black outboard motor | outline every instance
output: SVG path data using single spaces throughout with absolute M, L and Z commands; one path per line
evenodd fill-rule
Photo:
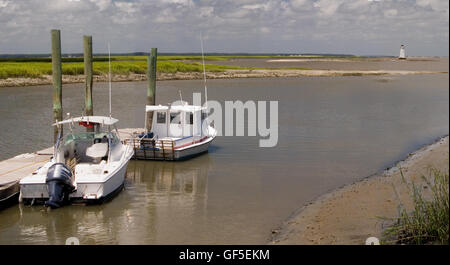
M 65 164 L 61 163 L 54 163 L 49 169 L 47 173 L 46 183 L 48 188 L 49 198 L 45 203 L 45 205 L 50 207 L 53 209 L 61 207 L 68 200 L 68 196 L 75 188 L 72 183 L 71 177 L 72 175 L 71 171 Z

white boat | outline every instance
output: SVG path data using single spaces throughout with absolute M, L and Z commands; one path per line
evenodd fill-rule
M 70 125 L 70 133 L 63 137 L 59 135 L 54 150 L 54 154 L 51 160 L 31 174 L 20 180 L 20 200 L 26 204 L 43 203 L 53 208 L 58 208 L 69 202 L 98 203 L 109 199 L 123 188 L 127 165 L 133 154 L 133 150 L 130 146 L 122 144 L 118 136 L 118 132 L 115 125 L 119 120 L 110 117 L 96 116 L 86 116 L 82 117 L 72 118 L 52 124 L 56 126 Z M 75 133 L 75 125 L 92 128 L 92 132 L 81 132 Z
M 207 97 L 206 74 L 203 50 L 203 41 L 201 37 L 201 43 L 205 97 L 205 107 L 193 105 L 189 105 L 182 99 L 180 90 L 180 105 L 146 105 L 146 132 L 125 140 L 124 142 L 134 148 L 134 159 L 155 160 L 184 160 L 203 153 L 208 152 L 208 147 L 215 138 L 217 134 L 217 130 L 211 126 L 207 119 Z M 150 120 L 152 124 L 148 124 Z
M 125 140 L 126 143 L 133 147 L 136 159 L 153 160 L 184 160 L 203 153 L 208 152 L 208 147 L 217 135 L 217 131 L 205 121 L 205 107 L 184 104 L 180 105 L 169 106 L 157 105 L 147 105 L 146 108 L 147 115 L 153 115 L 151 132 L 144 134 Z

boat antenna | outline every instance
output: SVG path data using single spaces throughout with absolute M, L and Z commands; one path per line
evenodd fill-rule
M 108 55 L 109 71 L 109 115 L 111 119 L 112 114 L 111 116 L 112 111 L 111 102 L 111 56 L 110 47 L 110 43 L 108 43 Z
M 206 129 L 209 130 L 208 125 L 207 115 L 208 113 L 208 102 L 207 91 L 206 78 L 206 74 L 204 58 L 204 54 L 203 41 L 202 35 L 200 32 L 201 47 L 202 57 L 203 73 L 204 81 L 205 99 L 205 105 L 206 109 L 205 113 L 206 115 L 205 119 L 207 126 L 206 124 Z M 200 131 L 202 131 L 201 134 L 203 134 L 203 129 Z M 203 125 L 203 122 L 202 123 Z
M 179 92 L 179 94 L 182 106 L 183 105 L 185 105 L 183 102 L 181 90 L 177 91 Z
M 202 57 L 203 73 L 204 81 L 205 97 L 205 103 L 206 109 L 208 109 L 207 106 L 208 99 L 207 98 L 207 92 L 206 77 L 205 64 L 204 57 L 203 40 L 202 35 L 200 32 L 201 46 Z

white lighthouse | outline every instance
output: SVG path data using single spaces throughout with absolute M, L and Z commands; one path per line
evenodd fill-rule
M 403 45 L 401 45 L 400 49 L 400 53 L 398 59 L 406 59 L 405 46 Z

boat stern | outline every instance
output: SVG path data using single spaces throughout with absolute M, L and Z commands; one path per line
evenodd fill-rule
M 37 170 L 31 174 L 21 179 L 19 183 L 20 187 L 20 193 L 19 200 L 26 204 L 30 204 L 34 201 L 44 201 L 49 198 L 47 185 L 46 184 L 46 174 L 41 173 Z

